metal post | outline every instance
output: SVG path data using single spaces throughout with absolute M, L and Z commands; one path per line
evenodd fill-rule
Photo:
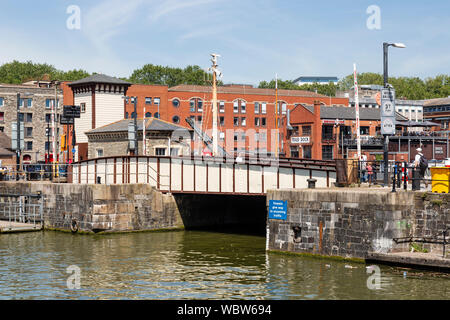
M 407 189 L 407 181 L 408 173 L 407 162 L 404 162 L 404 188 L 405 192 Z
M 385 188 L 389 184 L 388 173 L 389 162 L 388 157 L 388 152 L 389 136 L 385 135 L 384 138 L 384 184 Z
M 396 191 L 396 180 L 397 170 L 397 166 L 398 165 L 394 164 L 393 169 L 393 176 L 392 191 L 394 194 Z
M 134 122 L 135 140 L 135 154 L 136 156 L 139 155 L 138 150 L 138 141 L 137 132 L 138 134 L 137 125 L 137 97 L 134 97 Z M 159 117 L 159 113 L 158 111 L 158 115 Z M 158 107 L 159 109 L 159 104 Z

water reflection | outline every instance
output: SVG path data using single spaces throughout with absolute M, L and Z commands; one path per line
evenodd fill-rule
M 265 241 L 264 237 L 203 232 L 182 232 L 121 234 L 117 235 L 83 236 L 52 232 L 0 235 L 0 299 L 448 299 L 449 276 L 441 274 L 408 271 L 406 279 L 401 269 L 382 267 L 382 290 L 368 290 L 367 285 L 368 274 L 364 264 L 352 264 L 352 268 L 346 267 L 347 263 L 265 253 Z M 66 284 L 67 278 L 66 267 L 77 264 L 81 270 L 81 290 L 69 290 Z

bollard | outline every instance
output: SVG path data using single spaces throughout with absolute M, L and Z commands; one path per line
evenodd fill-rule
M 396 164 L 394 164 L 393 169 L 393 175 L 392 192 L 395 193 L 396 191 L 396 186 L 397 182 L 396 184 L 397 169 L 398 169 Z
M 316 179 L 307 179 L 308 183 L 308 188 L 311 189 L 315 189 L 315 185 L 317 181 Z
M 407 191 L 408 177 L 408 171 L 407 162 L 404 162 L 404 170 L 403 168 L 404 172 L 404 190 Z
M 413 167 L 413 173 L 412 190 L 415 191 L 420 190 L 420 170 L 416 169 L 418 168 Z

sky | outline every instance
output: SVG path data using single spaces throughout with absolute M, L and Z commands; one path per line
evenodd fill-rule
M 60 70 L 80 69 L 120 77 L 129 77 L 133 71 L 148 63 L 174 67 L 197 65 L 205 69 L 211 66 L 210 53 L 220 53 L 219 63 L 224 83 L 257 84 L 261 81 L 274 79 L 276 74 L 282 80 L 293 80 L 301 76 L 336 76 L 341 78 L 353 72 L 355 62 L 359 72 L 383 72 L 382 42 L 401 42 L 407 45 L 405 49 L 389 48 L 389 75 L 426 78 L 442 74 L 450 74 L 450 0 L 397 0 L 393 1 L 375 0 L 318 0 L 314 1 L 292 0 L 55 0 L 42 1 L 22 0 L 0 0 L 0 64 L 17 60 L 52 64 Z

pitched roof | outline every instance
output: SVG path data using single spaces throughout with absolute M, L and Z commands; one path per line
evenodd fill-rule
M 95 83 L 118 84 L 127 85 L 131 85 L 131 83 L 125 81 L 120 79 L 102 74 L 94 74 L 94 75 L 87 77 L 83 79 L 72 82 L 68 85 L 70 86 L 82 84 Z
M 321 106 L 320 112 L 321 116 L 321 119 L 330 119 L 351 120 L 356 118 L 356 112 L 354 107 L 348 107 L 326 106 Z M 359 108 L 360 120 L 381 120 L 381 110 L 376 108 Z M 396 112 L 396 121 L 407 121 L 408 119 L 400 114 Z M 314 113 L 314 106 L 305 106 L 310 112 Z
M 446 98 L 441 98 L 435 99 L 425 100 L 424 107 L 431 106 L 437 106 L 450 105 L 450 97 Z
M 147 118 L 146 121 L 146 131 L 173 131 L 182 129 L 191 131 L 192 129 L 179 125 L 168 122 L 160 119 L 154 118 Z M 124 132 L 128 132 L 128 127 L 129 123 L 133 123 L 135 119 L 123 119 L 104 126 L 93 129 L 86 132 L 86 134 L 105 133 Z M 138 131 L 142 131 L 143 123 L 143 119 L 137 119 L 137 126 Z
M 237 94 L 262 95 L 275 96 L 275 89 L 251 88 L 245 86 L 218 86 L 218 93 L 227 94 Z M 212 88 L 208 86 L 190 85 L 179 85 L 169 88 L 168 91 L 174 92 L 178 91 L 183 92 L 193 92 L 208 93 L 212 93 Z M 327 96 L 315 93 L 310 91 L 300 90 L 290 90 L 278 89 L 278 96 L 289 96 L 308 97 L 327 98 Z

